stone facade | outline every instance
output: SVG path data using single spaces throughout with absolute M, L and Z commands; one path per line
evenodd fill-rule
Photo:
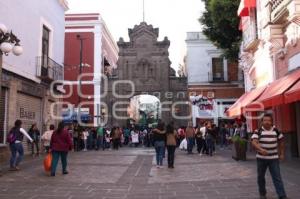
M 129 29 L 130 42 L 125 42 L 123 38 L 120 38 L 118 42 L 119 52 L 118 66 L 111 77 L 108 78 L 108 86 L 103 87 L 107 92 L 107 94 L 103 100 L 107 106 L 108 112 L 108 124 L 112 125 L 116 124 L 121 125 L 125 125 L 126 123 L 127 112 L 125 111 L 131 97 L 141 94 L 146 94 L 153 95 L 159 98 L 163 109 L 161 119 L 165 122 L 174 121 L 178 125 L 186 125 L 187 117 L 184 119 L 175 119 L 172 115 L 171 109 L 176 111 L 176 115 L 181 116 L 187 116 L 189 111 L 187 100 L 187 79 L 183 77 L 176 77 L 175 71 L 170 67 L 171 63 L 169 59 L 169 54 L 168 49 L 170 45 L 170 42 L 166 36 L 163 41 L 158 41 L 159 29 L 146 24 L 144 21 L 140 25 L 136 25 L 133 29 Z M 125 109 L 119 113 L 115 111 L 118 116 L 122 116 L 122 119 L 114 117 L 111 114 L 113 110 L 112 106 L 117 106 L 121 103 L 125 103 L 121 106 Z M 175 106 L 174 102 L 181 103 Z

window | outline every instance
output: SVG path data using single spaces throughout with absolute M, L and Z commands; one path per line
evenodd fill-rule
M 47 68 L 48 64 L 49 50 L 49 46 L 50 30 L 45 26 L 43 26 L 42 44 L 42 66 L 46 68 Z
M 212 58 L 212 74 L 213 72 L 212 79 L 214 81 L 224 81 L 224 67 L 223 58 Z

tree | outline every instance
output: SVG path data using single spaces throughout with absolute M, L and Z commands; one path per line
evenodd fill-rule
M 208 38 L 210 40 L 219 48 L 224 50 L 224 56 L 228 59 L 232 60 L 237 61 L 241 39 L 242 39 L 242 34 L 239 30 L 239 19 L 237 15 L 238 5 L 239 7 L 240 0 L 201 0 L 205 2 L 206 11 L 203 14 L 199 21 L 204 25 L 203 32 Z

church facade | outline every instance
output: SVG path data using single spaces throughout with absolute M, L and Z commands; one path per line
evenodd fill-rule
M 176 72 L 171 66 L 168 49 L 171 43 L 166 36 L 162 41 L 158 41 L 159 29 L 143 22 L 128 31 L 130 40 L 127 42 L 121 37 L 117 43 L 119 48 L 119 58 L 117 63 L 117 67 L 107 79 L 107 82 L 103 84 L 102 89 L 103 96 L 102 103 L 106 106 L 101 114 L 106 115 L 107 122 L 109 126 L 116 125 L 125 126 L 129 118 L 126 110 L 130 102 L 131 97 L 142 94 L 147 94 L 155 96 L 160 100 L 161 114 L 161 119 L 166 123 L 174 120 L 175 126 L 187 125 L 187 121 L 190 120 L 189 112 L 189 106 L 187 90 L 187 81 L 186 77 L 176 77 Z

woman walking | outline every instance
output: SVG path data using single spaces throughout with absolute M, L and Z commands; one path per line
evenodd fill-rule
M 67 167 L 67 159 L 68 151 L 72 149 L 72 141 L 69 133 L 65 127 L 65 126 L 63 122 L 60 122 L 56 131 L 55 130 L 51 138 L 51 142 L 50 144 L 52 152 L 52 157 L 51 172 L 51 176 L 55 176 L 56 170 L 57 165 L 59 160 L 59 157 L 61 157 L 62 167 L 62 173 L 64 174 L 68 174 Z
M 172 123 L 170 124 L 168 124 L 166 128 L 167 147 L 168 155 L 168 168 L 174 168 L 174 162 L 176 146 L 176 138 L 177 134 L 175 129 L 174 128 Z
M 158 124 L 157 128 L 153 130 L 153 135 L 154 143 L 156 154 L 156 156 L 157 168 L 161 168 L 163 164 L 163 160 L 165 148 L 166 134 L 164 129 L 165 127 L 164 123 L 160 121 Z
M 7 137 L 7 141 L 9 144 L 10 149 L 11 153 L 10 164 L 10 171 L 16 171 L 20 170 L 19 165 L 22 160 L 24 155 L 24 151 L 22 143 L 24 135 L 32 144 L 33 141 L 31 137 L 28 134 L 22 127 L 22 121 L 20 120 L 16 120 L 15 122 L 15 126 L 11 129 Z
M 50 126 L 50 130 L 45 132 L 42 136 L 42 140 L 44 145 L 44 147 L 46 151 L 46 153 L 48 153 L 50 149 L 50 143 L 52 135 L 54 131 L 55 127 L 52 123 Z
M 192 122 L 190 122 L 189 121 L 188 126 L 186 130 L 187 148 L 187 150 L 188 154 L 192 154 L 193 153 L 193 149 L 195 141 L 195 131 L 192 125 Z

